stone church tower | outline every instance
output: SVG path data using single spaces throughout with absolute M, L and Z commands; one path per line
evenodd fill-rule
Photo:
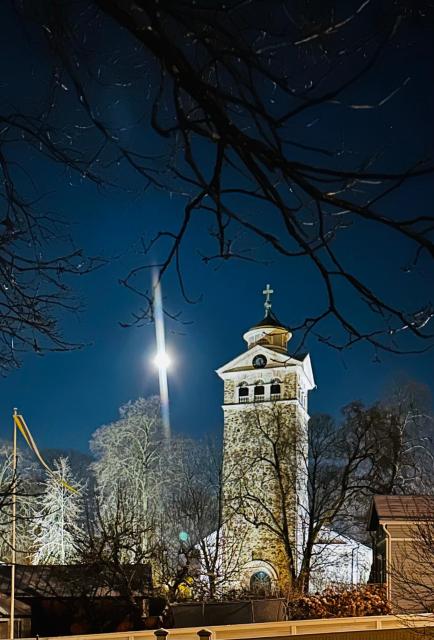
M 306 479 L 308 412 L 308 392 L 315 386 L 309 355 L 288 353 L 287 345 L 293 334 L 272 314 L 270 297 L 273 292 L 267 284 L 265 291 L 265 317 L 244 334 L 247 350 L 216 371 L 224 382 L 223 507 L 223 563 L 226 583 L 238 587 L 268 591 L 272 586 L 284 591 L 290 587 L 291 580 L 285 545 L 285 537 L 295 551 L 293 564 L 297 564 L 297 551 L 300 547 L 307 494 Z

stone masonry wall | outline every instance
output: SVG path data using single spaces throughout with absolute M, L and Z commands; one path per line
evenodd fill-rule
M 282 541 L 266 525 L 274 526 L 272 517 L 266 514 L 262 507 L 255 506 L 255 498 L 269 509 L 276 518 L 280 518 L 282 511 L 281 496 L 275 474 L 271 467 L 261 459 L 269 455 L 269 444 L 259 425 L 266 425 L 266 432 L 275 437 L 271 412 L 279 409 L 279 428 L 284 448 L 285 492 L 284 505 L 290 524 L 292 545 L 295 550 L 297 524 L 298 524 L 296 487 L 300 485 L 299 462 L 296 450 L 296 434 L 300 434 L 300 420 L 297 404 L 281 404 L 277 402 L 233 406 L 225 410 L 224 441 L 224 509 L 225 569 L 229 578 L 235 582 L 242 580 L 243 566 L 252 561 L 260 560 L 272 565 L 276 572 L 278 585 L 284 591 L 290 587 L 287 558 Z M 297 376 L 292 372 L 282 377 L 282 398 L 293 399 L 297 397 Z M 235 403 L 236 384 L 231 381 L 225 381 L 225 404 Z
M 225 380 L 224 383 L 224 404 L 229 404 L 235 402 L 236 402 L 236 384 L 234 381 L 230 380 Z
M 287 399 L 297 399 L 297 383 L 298 385 L 297 376 L 295 373 L 287 373 L 282 380 L 282 398 Z

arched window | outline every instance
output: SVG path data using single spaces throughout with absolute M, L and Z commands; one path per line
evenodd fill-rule
M 254 392 L 254 400 L 257 401 L 263 401 L 265 398 L 265 388 L 264 383 L 260 380 L 255 383 Z
M 247 403 L 249 400 L 249 390 L 248 386 L 246 382 L 242 382 L 239 386 L 238 391 L 238 399 L 240 403 Z
M 281 382 L 279 379 L 275 379 L 271 381 L 270 394 L 270 399 L 273 400 L 279 400 L 281 397 Z
M 269 575 L 265 571 L 261 570 L 256 572 L 251 576 L 250 581 L 250 589 L 254 594 L 263 595 L 265 596 L 270 594 L 271 588 L 271 579 Z

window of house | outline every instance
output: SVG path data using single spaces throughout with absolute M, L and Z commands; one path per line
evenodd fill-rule
M 378 554 L 376 557 L 377 562 L 376 563 L 376 569 L 375 573 L 374 578 L 378 583 L 383 584 L 387 581 L 385 567 L 384 559 L 382 554 Z

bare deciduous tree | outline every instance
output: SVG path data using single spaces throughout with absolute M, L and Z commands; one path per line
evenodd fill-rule
M 415 519 L 415 514 L 409 514 L 409 521 L 414 524 L 405 523 L 401 540 L 393 542 L 393 555 L 389 562 L 388 572 L 391 585 L 391 592 L 393 607 L 396 612 L 427 613 L 434 614 L 434 515 L 432 511 L 433 501 L 431 495 L 426 501 L 426 512 L 421 511 Z M 426 622 L 430 622 L 428 616 Z
M 376 444 L 374 436 L 375 422 L 371 416 L 361 415 L 359 405 L 355 403 L 345 408 L 343 421 L 339 426 L 327 415 L 314 416 L 309 425 L 309 445 L 308 456 L 305 461 L 308 491 L 308 508 L 302 519 L 302 527 L 304 536 L 298 582 L 302 590 L 306 592 L 309 587 L 312 572 L 321 567 L 321 563 L 329 561 L 327 557 L 327 546 L 315 546 L 320 540 L 327 541 L 332 545 L 337 536 L 333 529 L 337 526 L 340 533 L 353 532 L 354 514 L 353 504 L 372 490 L 372 483 Z
M 211 441 L 194 441 L 181 439 L 172 443 L 172 450 L 167 468 L 168 479 L 158 536 L 160 548 L 159 567 L 161 571 L 162 583 L 167 586 L 170 597 L 174 599 L 180 595 L 180 586 L 191 597 L 199 599 L 214 599 L 221 596 L 230 589 L 231 578 L 238 569 L 238 560 L 243 541 L 242 535 L 230 545 L 224 536 L 222 457 L 219 444 Z
M 18 467 L 23 471 L 13 474 L 12 445 L 3 443 L 0 447 L 0 561 L 6 563 L 11 562 L 12 548 L 11 536 L 12 518 L 12 497 L 14 492 L 17 498 L 16 509 L 16 554 L 18 561 L 29 562 L 33 540 L 32 530 L 33 522 L 33 510 L 39 494 L 39 487 L 35 481 L 36 467 L 32 460 L 27 457 L 26 452 L 18 449 Z
M 303 443 L 303 438 L 293 433 L 289 427 L 281 408 L 276 405 L 270 409 L 257 409 L 246 414 L 252 439 L 256 444 L 252 452 L 239 462 L 237 490 L 233 490 L 232 510 L 251 524 L 271 533 L 285 551 L 288 570 L 294 590 L 308 592 L 312 573 L 330 560 L 328 548 L 340 534 L 354 536 L 359 540 L 365 540 L 366 517 L 370 498 L 373 494 L 381 492 L 384 480 L 394 473 L 396 459 L 400 460 L 406 469 L 420 470 L 419 480 L 425 479 L 422 455 L 408 456 L 408 440 L 404 439 L 393 460 L 385 461 L 385 450 L 390 450 L 390 419 L 389 410 L 376 405 L 366 408 L 361 403 L 355 402 L 344 408 L 342 422 L 338 425 L 331 417 L 324 415 L 314 416 L 309 423 L 308 448 Z M 252 467 L 261 481 L 253 483 L 248 472 Z M 295 504 L 293 499 L 296 491 L 296 472 L 301 481 Z M 297 544 L 294 528 L 295 520 L 298 524 L 300 538 Z
M 143 532 L 148 531 L 157 516 L 165 482 L 165 466 L 159 398 L 154 397 L 147 399 L 139 399 L 121 407 L 119 420 L 111 424 L 100 427 L 92 436 L 91 449 L 97 458 L 92 465 L 98 489 L 103 500 L 102 507 L 108 513 L 114 508 L 114 515 L 118 509 L 117 498 L 119 487 L 124 492 L 125 506 L 141 525 Z M 143 550 L 149 549 L 149 541 L 143 539 Z
M 131 582 L 135 579 L 130 567 L 136 567 L 138 572 L 144 564 L 148 564 L 152 556 L 152 548 L 143 549 L 142 539 L 149 539 L 149 525 L 140 521 L 129 507 L 126 490 L 120 487 L 115 491 L 114 502 L 114 509 L 107 513 L 104 507 L 104 498 L 95 493 L 89 505 L 85 526 L 82 531 L 77 530 L 75 537 L 75 544 L 81 563 L 85 565 L 93 566 L 98 577 L 96 581 L 98 589 L 103 588 L 108 593 L 117 592 L 125 597 L 132 598 Z M 144 584 L 145 593 L 148 585 Z
M 100 497 L 94 494 L 88 499 L 86 515 L 82 528 L 75 527 L 71 530 L 74 547 L 74 564 L 33 567 L 32 571 L 39 580 L 40 587 L 57 605 L 51 611 L 54 618 L 65 617 L 64 624 L 70 624 L 70 632 L 99 632 L 142 628 L 143 619 L 146 609 L 142 605 L 144 598 L 150 595 L 151 587 L 151 568 L 145 561 L 147 558 L 141 551 L 140 543 L 142 536 L 137 524 L 125 510 L 122 491 L 117 491 L 117 511 L 110 514 L 110 519 L 105 518 Z
M 413 380 L 405 379 L 394 381 L 384 399 L 371 409 L 377 412 L 377 437 L 382 446 L 378 453 L 381 458 L 378 462 L 377 492 L 386 494 L 399 493 L 406 494 L 430 493 L 433 489 L 432 471 L 434 464 L 434 450 L 432 400 L 427 386 Z
M 71 288 L 72 279 L 87 274 L 102 264 L 102 259 L 87 258 L 81 249 L 77 249 L 70 237 L 67 222 L 49 211 L 43 211 L 41 202 L 43 195 L 30 177 L 24 156 L 17 159 L 14 148 L 29 135 L 35 148 L 42 149 L 48 143 L 51 157 L 56 157 L 56 150 L 35 120 L 27 125 L 25 119 L 13 114 L 6 98 L 1 101 L 0 194 L 3 215 L 0 224 L 0 374 L 5 374 L 12 368 L 19 366 L 23 352 L 30 350 L 40 355 L 49 351 L 63 351 L 80 347 L 64 337 L 58 320 L 66 313 L 78 313 L 84 305 Z
M 183 209 L 177 229 L 162 229 L 150 243 L 162 242 L 166 254 L 159 266 L 161 276 L 173 265 L 187 299 L 182 266 L 182 250 L 187 233 L 206 215 L 215 249 L 204 239 L 200 251 L 205 262 L 233 259 L 252 260 L 273 255 L 310 264 L 324 295 L 317 309 L 297 326 L 302 343 L 309 334 L 338 349 L 363 341 L 393 352 L 424 349 L 432 340 L 431 318 L 434 314 L 427 287 L 412 308 L 395 286 L 394 297 L 352 265 L 350 246 L 361 248 L 366 229 L 372 238 L 384 232 L 397 243 L 393 257 L 389 251 L 390 276 L 399 281 L 403 270 L 415 273 L 420 265 L 431 271 L 434 252 L 432 217 L 424 210 L 408 212 L 392 197 L 400 189 L 408 193 L 433 171 L 432 159 L 427 158 L 423 146 L 413 151 L 411 160 L 399 162 L 376 149 L 366 150 L 361 136 L 350 150 L 327 135 L 323 126 L 324 144 L 320 144 L 309 128 L 324 114 L 334 111 L 353 136 L 369 126 L 360 124 L 361 112 L 365 115 L 389 108 L 405 92 L 411 91 L 408 76 L 380 83 L 385 88 L 372 99 L 371 78 L 378 87 L 377 65 L 385 59 L 395 71 L 394 57 L 402 44 L 410 42 L 409 26 L 417 25 L 421 43 L 428 43 L 429 30 L 425 31 L 433 9 L 426 7 L 423 17 L 411 3 L 354 2 L 334 5 L 241 0 L 228 3 L 161 0 L 85 0 L 60 4 L 23 2 L 20 12 L 44 53 L 52 56 L 44 77 L 49 88 L 36 116 L 25 111 L 1 116 L 9 136 L 21 136 L 26 144 L 94 184 L 113 182 L 113 167 L 121 166 L 139 188 L 168 189 Z M 147 318 L 152 309 L 152 293 L 141 288 L 143 270 L 149 267 L 141 262 L 124 280 L 124 285 L 144 298 L 144 307 L 134 316 L 137 323 Z M 65 105 L 71 106 L 72 120 L 65 119 Z M 365 259 L 370 259 L 370 246 L 366 246 Z M 131 116 L 125 119 L 126 105 Z

